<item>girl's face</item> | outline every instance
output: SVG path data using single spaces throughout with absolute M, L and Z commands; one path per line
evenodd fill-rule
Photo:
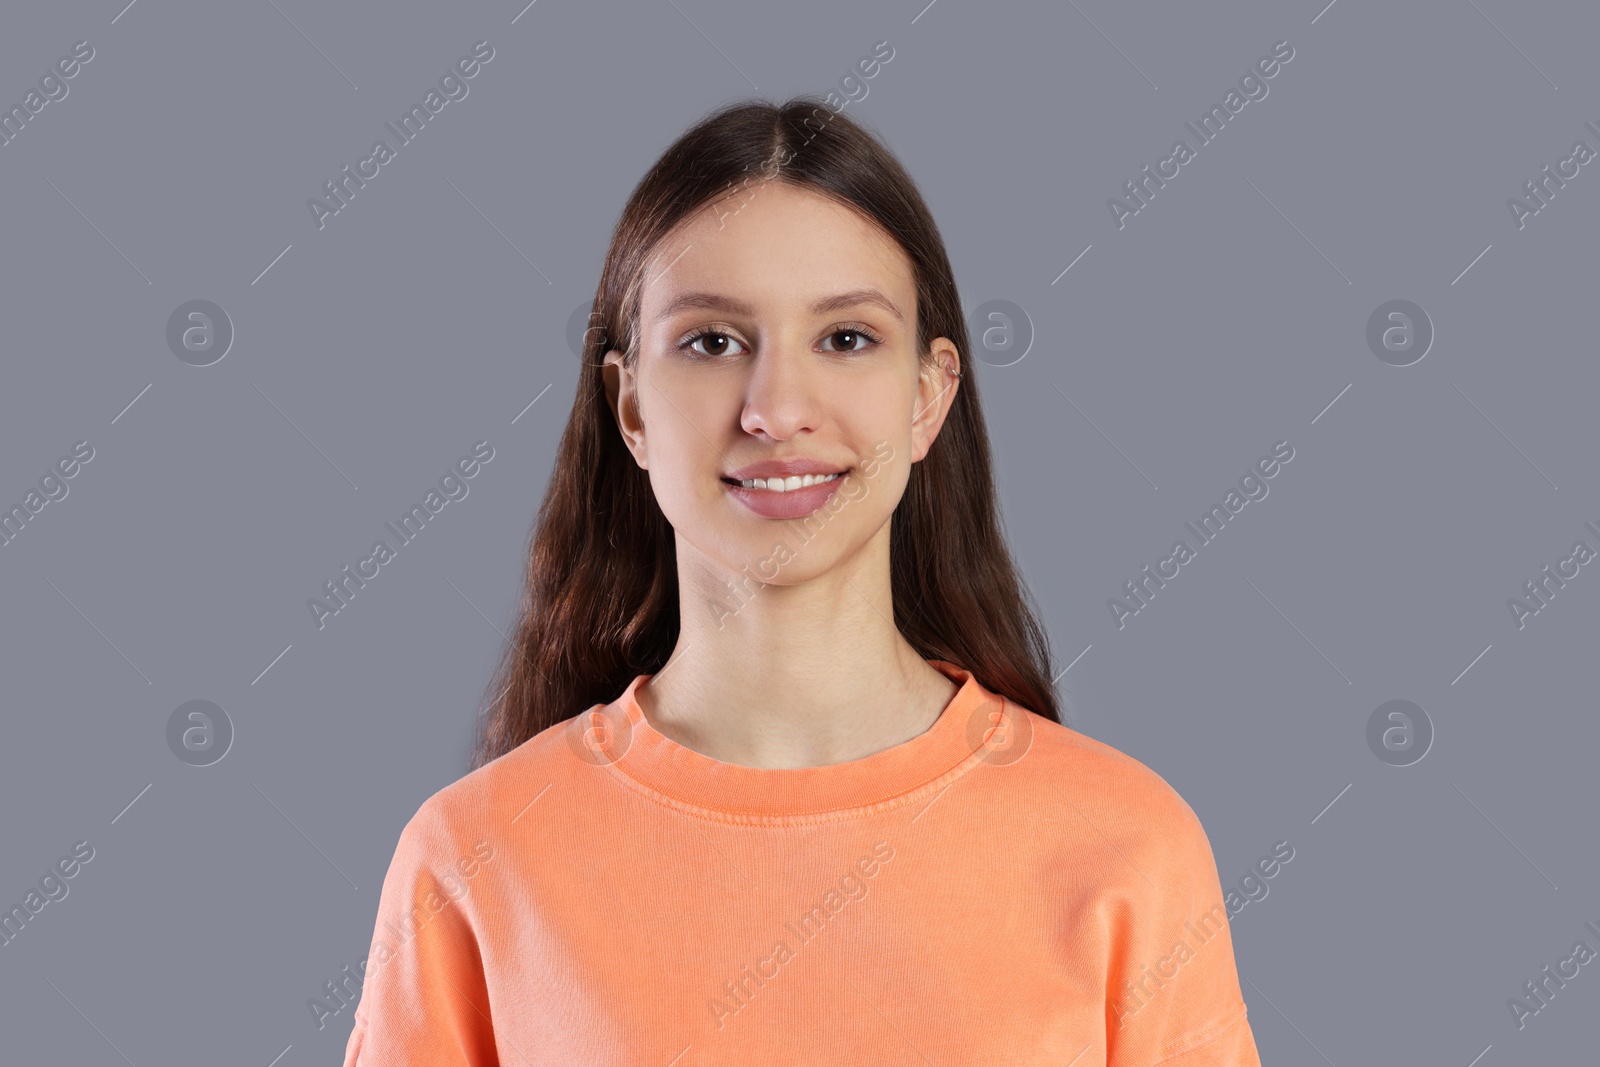
M 881 534 L 886 544 L 889 519 L 907 484 L 911 464 L 924 458 L 956 394 L 959 353 L 946 337 L 932 342 L 932 363 L 917 358 L 915 285 L 908 258 L 893 239 L 856 212 L 809 190 L 770 180 L 753 183 L 683 222 L 661 245 L 645 276 L 640 297 L 639 352 L 633 368 L 622 366 L 620 350 L 606 354 L 607 393 L 630 451 L 649 475 L 657 501 L 681 544 L 724 568 L 768 584 L 792 585 L 825 572 Z M 783 492 L 736 484 L 770 474 L 761 465 L 787 462 L 838 478 L 814 488 Z M 720 584 L 731 576 L 714 570 L 709 577 Z

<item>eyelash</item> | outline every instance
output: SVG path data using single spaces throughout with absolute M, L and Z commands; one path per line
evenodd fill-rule
M 867 346 L 837 353 L 847 355 L 859 355 L 873 347 L 884 343 L 882 338 L 861 323 L 840 323 L 829 330 L 825 337 L 829 338 L 840 333 L 850 333 L 857 334 L 868 342 Z M 728 331 L 711 326 L 699 328 L 678 344 L 678 350 L 689 349 L 693 344 L 704 338 L 711 336 L 723 336 L 736 341 Z M 704 359 L 713 359 L 719 357 L 697 352 L 690 353 Z

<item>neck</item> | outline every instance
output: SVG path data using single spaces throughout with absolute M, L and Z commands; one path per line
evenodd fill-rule
M 860 758 L 918 736 L 934 722 L 957 688 L 912 648 L 893 623 L 887 525 L 856 555 L 815 576 L 803 576 L 804 546 L 761 568 L 752 563 L 746 575 L 733 576 L 678 541 L 680 634 L 671 659 L 636 693 L 650 725 L 671 739 L 711 758 L 751 767 L 782 768 L 821 766 Z M 755 577 L 763 573 L 789 584 L 766 584 Z

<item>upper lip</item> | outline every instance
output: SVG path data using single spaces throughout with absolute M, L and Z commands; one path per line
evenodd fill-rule
M 750 464 L 729 473 L 724 477 L 737 481 L 742 481 L 761 478 L 805 476 L 809 474 L 822 475 L 842 473 L 842 468 L 821 461 L 804 459 L 768 460 Z

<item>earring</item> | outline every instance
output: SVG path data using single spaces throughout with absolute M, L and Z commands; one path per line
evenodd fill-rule
M 964 373 L 958 370 L 956 370 L 947 363 L 944 367 L 945 370 L 955 375 L 959 379 L 964 378 Z

